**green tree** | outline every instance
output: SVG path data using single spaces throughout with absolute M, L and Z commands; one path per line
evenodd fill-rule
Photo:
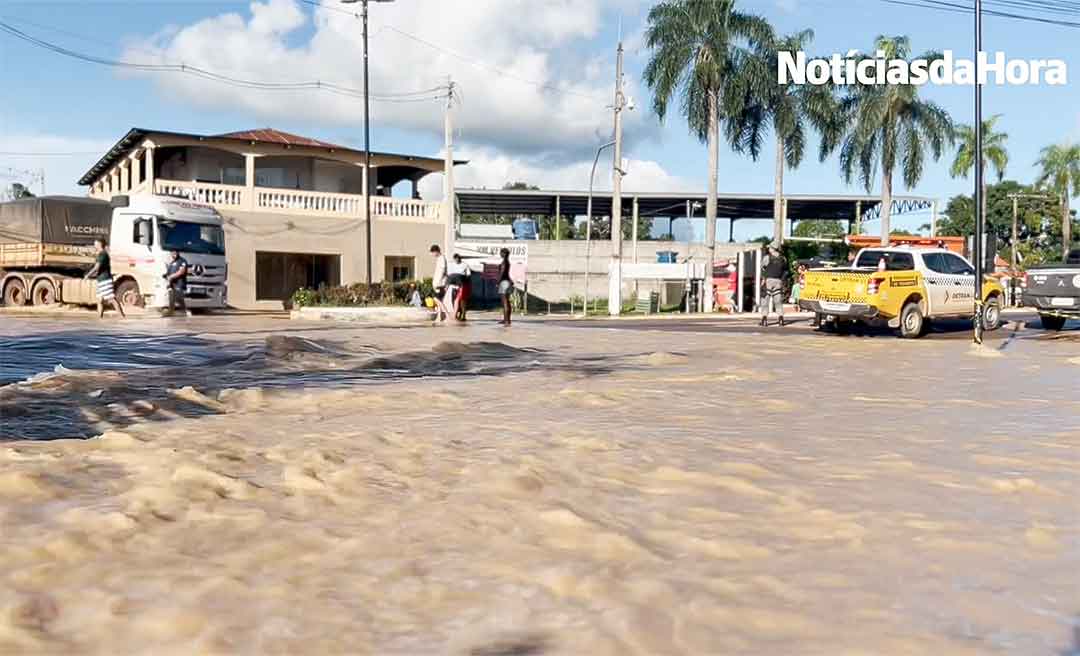
M 849 85 L 841 99 L 837 127 L 843 127 L 842 131 L 834 128 L 824 135 L 826 150 L 839 149 L 842 177 L 849 184 L 857 178 L 869 193 L 879 170 L 881 177 L 881 244 L 887 244 L 890 232 L 894 173 L 899 170 L 906 187 L 911 188 L 918 184 L 923 174 L 927 150 L 936 162 L 954 139 L 954 126 L 949 114 L 939 105 L 919 98 L 918 86 L 907 84 L 867 85 Z M 874 49 L 884 51 L 886 60 L 910 58 L 910 40 L 903 36 L 877 36 Z M 941 53 L 927 53 L 918 58 L 936 61 L 942 58 Z
M 706 243 L 710 251 L 710 262 L 715 258 L 720 121 L 723 108 L 731 108 L 737 101 L 732 82 L 740 63 L 750 57 L 752 44 L 770 42 L 773 32 L 767 21 L 757 16 L 737 11 L 734 0 L 663 0 L 652 7 L 648 15 L 645 42 L 651 53 L 644 70 L 644 80 L 653 93 L 653 107 L 660 120 L 664 120 L 672 104 L 677 102 L 692 134 L 708 146 L 708 180 L 706 210 Z M 706 294 L 711 299 L 711 276 Z
M 982 175 L 982 211 L 985 218 L 987 210 L 987 165 L 992 165 L 998 181 L 1002 182 L 1008 162 L 1008 153 L 1006 149 L 1007 133 L 995 131 L 995 125 L 1002 115 L 998 114 L 982 121 L 983 142 L 983 159 L 981 163 Z M 975 129 L 968 125 L 960 125 L 955 129 L 954 138 L 960 144 L 950 170 L 952 178 L 967 177 L 974 167 L 976 156 Z
M 1061 227 L 1063 252 L 1066 256 L 1072 244 L 1072 214 L 1070 210 L 1070 197 L 1080 196 L 1080 144 L 1055 144 L 1042 149 L 1037 165 L 1040 169 L 1037 185 L 1059 196 L 1061 208 Z
M 1022 256 L 1026 253 L 1035 258 L 1022 257 L 1020 261 L 1026 264 L 1041 262 L 1043 251 L 1048 248 L 1057 253 L 1060 249 L 1060 205 L 1058 201 L 1042 201 L 1034 199 L 1025 199 L 1018 202 L 1018 251 Z M 1012 194 L 1035 194 L 1039 191 L 1032 186 L 1022 184 L 1014 180 L 1005 180 L 1000 183 L 989 185 L 984 196 L 986 201 L 985 225 L 987 232 L 995 235 L 999 246 L 998 254 L 1008 260 L 1010 256 L 1013 209 Z M 972 195 L 957 195 L 948 200 L 942 219 L 938 223 L 938 235 L 971 237 L 974 233 L 974 201 Z
M 741 63 L 730 98 L 738 104 L 729 109 L 733 118 L 727 122 L 728 136 L 736 150 L 747 153 L 757 161 L 765 137 L 771 129 L 775 143 L 774 220 L 774 242 L 779 243 L 784 239 L 783 194 L 785 168 L 797 168 L 802 162 L 810 126 L 822 133 L 833 128 L 837 120 L 838 106 L 832 85 L 792 84 L 778 84 L 777 74 L 780 52 L 805 51 L 813 38 L 813 30 L 804 30 L 784 37 L 771 36 L 768 41 L 756 43 L 751 55 Z M 828 152 L 823 149 L 819 154 L 821 161 L 827 157 Z

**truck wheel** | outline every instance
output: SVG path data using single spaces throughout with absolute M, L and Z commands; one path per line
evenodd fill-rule
M 983 309 L 983 327 L 985 331 L 990 331 L 997 330 L 1001 325 L 1001 309 L 999 300 L 995 297 L 988 300 Z
M 116 288 L 116 295 L 121 304 L 126 307 L 143 307 L 144 301 L 136 281 L 131 279 L 125 279 Z
M 3 287 L 3 304 L 9 306 L 21 306 L 25 305 L 28 299 L 26 285 L 22 278 L 14 277 L 7 280 Z
M 58 297 L 56 287 L 52 280 L 44 279 L 40 279 L 33 284 L 31 291 L 31 301 L 34 306 L 44 306 L 56 304 Z
M 900 317 L 900 333 L 901 337 L 911 339 L 917 338 L 923 335 L 923 329 L 925 321 L 922 312 L 918 303 L 914 302 L 909 302 L 903 307 Z
M 1040 314 L 1040 319 L 1043 330 L 1059 331 L 1063 329 L 1067 320 L 1065 317 L 1055 316 L 1043 314 Z

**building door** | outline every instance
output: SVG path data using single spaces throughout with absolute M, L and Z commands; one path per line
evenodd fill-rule
M 401 282 L 415 279 L 415 258 L 403 256 L 387 256 L 385 259 L 384 279 L 391 282 Z
M 297 289 L 304 288 L 316 289 L 322 286 L 340 286 L 340 255 L 269 252 L 260 251 L 256 253 L 256 301 L 288 301 Z

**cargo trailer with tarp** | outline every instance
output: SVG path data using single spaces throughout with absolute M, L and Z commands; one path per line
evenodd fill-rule
M 108 202 L 87 198 L 55 196 L 23 199 L 0 204 L 0 269 L 53 266 L 86 269 L 93 264 L 93 242 L 97 237 L 108 241 L 113 210 Z

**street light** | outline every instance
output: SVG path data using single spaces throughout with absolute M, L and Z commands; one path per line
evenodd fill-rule
M 585 262 L 585 279 L 584 302 L 583 314 L 587 317 L 588 311 L 589 283 L 590 267 L 591 245 L 591 231 L 592 209 L 593 192 L 595 173 L 599 158 L 602 151 L 615 145 L 616 141 L 611 141 L 600 146 L 597 150 L 592 167 L 590 175 L 589 189 L 587 201 L 586 255 Z
M 364 149 L 365 155 L 364 178 L 365 187 L 364 192 L 366 239 L 366 281 L 369 286 L 372 282 L 372 261 L 373 257 L 372 242 L 372 224 L 370 199 L 371 181 L 370 127 L 369 120 L 368 28 L 368 2 L 375 2 L 388 3 L 394 0 L 339 0 L 344 4 L 353 4 L 360 1 L 362 7 L 363 39 L 363 62 L 364 130 Z

